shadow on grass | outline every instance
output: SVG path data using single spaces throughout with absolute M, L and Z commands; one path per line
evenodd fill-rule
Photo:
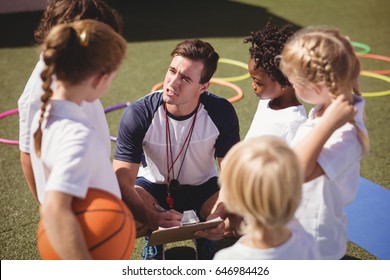
M 287 21 L 272 14 L 265 9 L 261 7 L 225 0 L 200 0 L 196 1 L 176 0 L 165 1 L 155 0 L 132 1 L 128 0 L 108 0 L 107 3 L 117 10 L 122 15 L 124 22 L 124 37 L 130 42 L 160 40 L 215 37 L 245 37 L 252 31 L 257 30 L 271 18 L 275 24 L 283 24 Z M 31 46 L 34 42 L 33 34 L 39 22 L 42 12 L 0 14 L 0 33 L 2 37 L 0 47 L 14 47 Z

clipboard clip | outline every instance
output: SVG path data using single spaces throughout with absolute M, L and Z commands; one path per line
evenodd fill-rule
M 200 221 L 200 220 L 196 214 L 194 210 L 186 210 L 188 211 L 184 211 L 183 214 L 181 221 L 181 225 L 183 226 L 190 225 L 198 224 Z

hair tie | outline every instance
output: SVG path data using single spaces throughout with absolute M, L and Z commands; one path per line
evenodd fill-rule
M 85 28 L 81 33 L 79 37 L 80 37 L 80 44 L 84 47 L 88 47 L 89 43 L 89 35 L 87 30 Z

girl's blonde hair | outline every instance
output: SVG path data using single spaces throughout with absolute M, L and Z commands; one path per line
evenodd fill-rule
M 35 150 L 39 158 L 41 152 L 42 132 L 41 128 L 47 105 L 53 93 L 51 87 L 53 75 L 56 79 L 71 85 L 76 85 L 91 77 L 96 74 L 109 74 L 117 70 L 124 59 L 127 43 L 123 38 L 109 26 L 103 23 L 93 20 L 81 20 L 55 26 L 49 33 L 43 44 L 43 59 L 45 63 L 45 67 L 41 74 L 41 78 L 43 82 L 42 88 L 44 92 L 41 98 L 42 103 L 38 129 L 34 132 Z
M 231 149 L 223 160 L 219 182 L 222 188 L 222 196 L 228 211 L 232 212 L 244 217 L 246 222 L 243 229 L 244 233 L 250 232 L 259 238 L 265 230 L 286 225 L 292 219 L 297 208 L 301 200 L 301 189 L 303 181 L 303 174 L 297 157 L 293 151 L 288 147 L 286 143 L 276 137 L 268 136 L 262 136 L 240 142 Z
M 327 27 L 307 27 L 297 32 L 293 36 L 285 45 L 280 58 L 280 67 L 283 73 L 291 79 L 292 77 L 299 84 L 303 85 L 311 83 L 314 84 L 322 84 L 327 87 L 333 99 L 341 94 L 347 95 L 348 101 L 351 94 L 361 95 L 358 88 L 358 80 L 360 73 L 360 63 L 348 38 L 341 35 L 338 29 Z M 362 131 L 355 125 L 363 150 L 363 154 L 367 154 L 369 149 L 369 142 L 368 135 Z

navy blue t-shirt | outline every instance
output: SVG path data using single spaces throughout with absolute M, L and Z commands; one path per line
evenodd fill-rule
M 114 159 L 132 163 L 140 163 L 140 170 L 138 175 L 144 177 L 154 183 L 167 184 L 168 168 L 171 163 L 171 150 L 174 163 L 173 169 L 176 177 L 181 167 L 179 180 L 181 184 L 196 185 L 202 184 L 212 177 L 218 176 L 215 166 L 215 158 L 223 158 L 231 147 L 240 140 L 238 118 L 233 106 L 225 99 L 205 91 L 200 97 L 200 104 L 197 110 L 196 119 L 187 152 L 182 152 L 175 162 L 175 160 L 183 146 L 194 118 L 195 112 L 187 116 L 178 118 L 168 113 L 169 129 L 171 144 L 168 150 L 168 160 L 167 156 L 167 136 L 166 121 L 162 91 L 157 91 L 146 96 L 128 106 L 122 117 L 119 127 Z

